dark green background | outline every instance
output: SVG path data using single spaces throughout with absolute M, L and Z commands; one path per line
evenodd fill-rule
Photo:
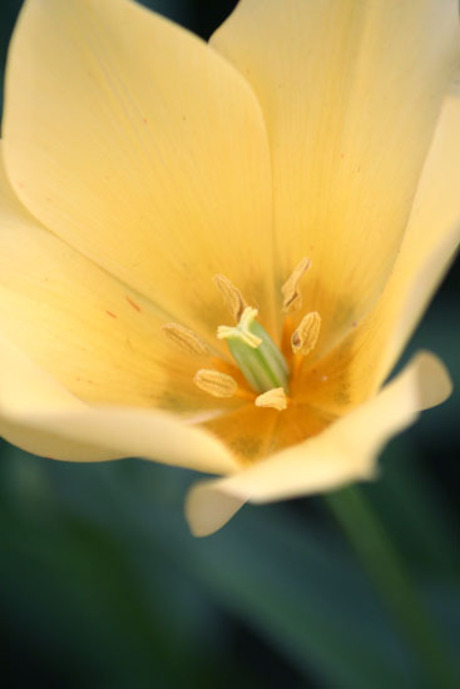
M 3 659 L 1 675 L 8 687 L 108 688 L 281 687 L 308 687 L 358 689 L 428 687 L 422 664 L 365 574 L 321 498 L 294 501 L 279 505 L 244 509 L 223 531 L 203 541 L 191 538 L 181 512 L 185 490 L 194 477 L 191 473 L 134 460 L 89 466 L 66 464 L 33 458 L 2 443 L 0 467 L 0 629 Z M 460 597 L 458 571 L 458 520 L 455 508 L 458 474 L 460 402 L 457 388 L 450 402 L 426 414 L 416 427 L 390 444 L 382 459 L 382 480 L 363 489 L 407 565 L 413 582 L 441 629 L 450 653 L 460 632 Z M 451 272 L 409 349 L 431 348 L 444 358 L 457 382 L 460 378 L 458 305 L 455 301 L 459 282 L 458 273 Z M 235 3 L 208 0 L 144 2 L 207 37 Z M 3 0 L 0 6 L 1 66 L 20 1 Z

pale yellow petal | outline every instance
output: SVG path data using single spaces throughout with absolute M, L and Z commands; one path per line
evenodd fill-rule
M 449 266 L 460 239 L 460 88 L 457 80 L 450 95 L 446 98 L 431 149 L 426 162 L 401 250 L 389 281 L 376 307 L 336 350 L 313 370 L 307 371 L 302 381 L 300 395 L 307 403 L 312 398 L 319 405 L 333 413 L 342 413 L 344 406 L 362 401 L 380 387 L 399 357 L 434 292 Z M 325 384 L 322 380 L 325 375 L 328 379 Z
M 375 337 L 379 344 L 371 348 L 375 351 L 384 344 L 382 357 L 379 363 L 377 384 L 381 384 L 401 354 L 433 294 L 447 270 L 460 241 L 460 77 L 452 93 L 446 100 L 430 153 L 425 166 L 400 254 L 383 296 L 369 320 L 368 328 L 376 327 Z
M 332 424 L 323 432 L 311 439 L 276 454 L 235 475 L 225 479 L 198 483 L 190 491 L 186 505 L 186 512 L 193 534 L 203 536 L 209 534 L 222 526 L 237 510 L 237 501 L 261 503 L 333 489 L 349 482 L 374 478 L 376 471 L 376 456 L 389 439 L 413 423 L 416 419 L 420 410 L 439 404 L 450 394 L 452 386 L 448 374 L 439 360 L 427 353 L 421 353 L 415 357 L 402 373 L 375 397 Z M 222 502 L 217 498 L 223 496 Z
M 9 179 L 22 202 L 42 223 L 103 268 L 162 307 L 171 320 L 213 335 L 224 314 L 220 296 L 211 281 L 216 272 L 226 274 L 250 300 L 258 302 L 269 322 L 272 284 L 271 199 L 270 163 L 266 133 L 259 106 L 247 83 L 232 66 L 201 40 L 167 20 L 128 0 L 27 0 L 14 35 L 7 68 L 4 123 L 5 157 Z
M 186 505 L 186 515 L 193 535 L 199 537 L 207 536 L 217 531 L 225 525 L 238 511 L 245 504 L 245 500 L 236 496 L 221 490 L 216 490 L 211 482 L 204 482 L 195 486 L 188 495 Z
M 228 450 L 212 436 L 193 426 L 182 423 L 176 417 L 163 413 L 144 409 L 113 407 L 92 407 L 81 402 L 52 377 L 33 363 L 19 350 L 0 336 L 0 435 L 16 445 L 32 453 L 63 460 L 80 461 L 97 461 L 130 456 L 140 456 L 162 462 L 213 473 L 227 473 L 235 470 L 236 464 Z
M 4 176 L 0 157 L 0 331 L 11 341 L 79 398 L 92 403 L 161 407 L 181 413 L 197 411 L 213 404 L 198 393 L 192 379 L 198 366 L 195 357 L 172 349 L 161 328 L 166 316 L 154 309 L 149 302 L 106 273 L 92 262 L 38 224 L 25 210 L 14 196 Z
M 460 39 L 457 0 L 243 0 L 214 36 L 211 43 L 242 71 L 259 98 L 267 125 L 273 160 L 275 219 L 281 285 L 304 255 L 312 258 L 312 267 L 303 284 L 304 306 L 320 313 L 323 325 L 317 356 L 327 348 L 371 307 L 380 293 L 394 261 L 410 212 L 417 184 L 444 94 L 460 57 Z

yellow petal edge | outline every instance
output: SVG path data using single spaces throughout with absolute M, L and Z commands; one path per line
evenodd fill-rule
M 112 407 L 89 407 L 76 398 L 46 372 L 38 367 L 19 350 L 0 336 L 0 435 L 24 450 L 43 456 L 70 461 L 97 461 L 134 456 L 213 473 L 229 473 L 235 470 L 236 464 L 225 446 L 209 434 L 195 427 L 188 425 L 169 414 L 143 409 Z
M 332 425 L 321 434 L 296 446 L 276 454 L 254 466 L 228 478 L 197 483 L 189 492 L 186 503 L 186 516 L 193 534 L 197 536 L 209 535 L 223 526 L 245 502 L 263 503 L 332 489 L 356 480 L 367 480 L 373 478 L 376 472 L 376 457 L 385 444 L 395 435 L 415 422 L 421 410 L 441 404 L 452 392 L 452 384 L 448 373 L 440 360 L 430 353 L 421 352 L 412 359 L 405 369 L 374 398 L 358 407 Z

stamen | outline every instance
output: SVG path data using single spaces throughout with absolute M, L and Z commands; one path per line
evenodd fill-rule
M 275 388 L 277 389 L 272 389 L 258 396 L 255 400 L 255 404 L 257 407 L 268 408 L 273 408 L 279 411 L 285 410 L 287 408 L 288 402 L 285 392 L 283 388 Z
M 306 314 L 292 336 L 291 341 L 292 349 L 295 354 L 301 354 L 306 357 L 316 346 L 319 336 L 321 324 L 321 318 L 318 312 L 311 312 Z
M 239 289 L 235 287 L 231 281 L 225 276 L 221 274 L 218 274 L 213 277 L 213 281 L 215 285 L 219 290 L 224 300 L 225 305 L 236 322 L 239 321 L 247 305 Z
M 281 289 L 284 298 L 283 301 L 283 312 L 288 313 L 297 310 L 301 307 L 302 301 L 302 297 L 298 288 L 300 280 L 304 274 L 311 266 L 311 259 L 304 257 L 299 263 Z
M 179 324 L 169 323 L 162 326 L 162 330 L 170 341 L 185 353 L 197 356 L 210 356 L 210 350 L 202 339 L 192 330 Z
M 194 383 L 202 390 L 215 397 L 222 398 L 228 398 L 233 396 L 236 392 L 238 388 L 237 382 L 230 376 L 218 371 L 210 369 L 201 369 L 195 374 Z

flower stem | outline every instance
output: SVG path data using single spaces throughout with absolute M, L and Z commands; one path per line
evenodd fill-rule
M 325 496 L 326 503 L 339 522 L 344 532 L 373 579 L 375 586 L 380 592 L 399 623 L 400 627 L 410 641 L 431 681 L 430 686 L 441 687 L 448 689 L 458 686 L 444 642 L 438 633 L 437 628 L 411 580 L 410 575 L 401 558 L 389 539 L 382 524 L 361 490 L 356 485 Z

